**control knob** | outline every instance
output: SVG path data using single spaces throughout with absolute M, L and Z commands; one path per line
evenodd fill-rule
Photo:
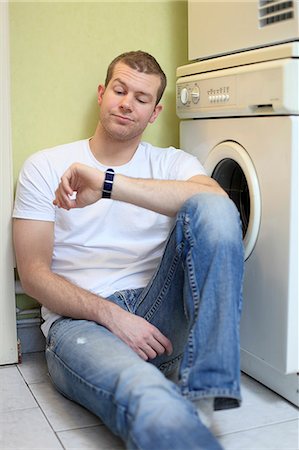
M 200 98 L 200 92 L 198 86 L 195 86 L 192 90 L 191 95 L 193 103 L 197 104 Z
M 187 88 L 183 87 L 180 93 L 180 99 L 182 104 L 185 105 L 187 104 L 189 95 L 188 92 Z

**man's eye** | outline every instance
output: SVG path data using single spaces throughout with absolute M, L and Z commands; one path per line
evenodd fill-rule
M 142 104 L 145 104 L 146 102 L 146 101 L 140 98 L 137 98 L 137 101 Z

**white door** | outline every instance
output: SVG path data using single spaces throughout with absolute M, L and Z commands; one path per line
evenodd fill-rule
M 11 233 L 11 216 L 13 192 L 12 187 L 11 139 L 10 112 L 9 58 L 8 29 L 8 3 L 0 3 L 0 113 L 0 209 L 1 213 L 0 218 L 0 324 L 0 364 L 8 364 L 17 362 L 17 348 L 16 315 L 14 285 L 13 255 Z

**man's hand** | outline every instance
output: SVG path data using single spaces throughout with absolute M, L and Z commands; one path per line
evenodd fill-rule
M 55 193 L 55 197 L 53 204 L 57 206 L 68 210 L 72 208 L 81 208 L 96 202 L 102 197 L 102 189 L 104 178 L 104 173 L 99 170 L 80 163 L 73 163 L 63 175 L 60 183 Z
M 116 307 L 115 312 L 112 304 L 110 319 L 108 327 L 110 331 L 121 339 L 139 355 L 143 360 L 153 359 L 157 356 L 167 353 L 169 356 L 173 350 L 170 340 L 161 333 L 158 329 L 143 318 Z

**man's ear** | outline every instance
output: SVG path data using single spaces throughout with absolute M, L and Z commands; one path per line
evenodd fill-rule
M 163 108 L 163 106 L 159 104 L 157 105 L 156 105 L 154 110 L 149 120 L 149 123 L 153 123 L 156 119 L 162 110 Z
M 103 97 L 103 95 L 105 91 L 105 86 L 101 84 L 98 87 L 98 104 L 101 105 Z

